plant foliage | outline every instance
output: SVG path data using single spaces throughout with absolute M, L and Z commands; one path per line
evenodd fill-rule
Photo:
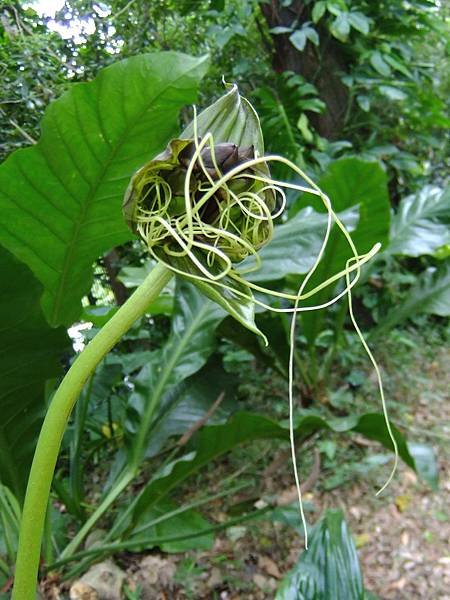
M 131 175 L 138 166 L 158 153 L 177 130 L 179 110 L 186 104 L 195 101 L 197 86 L 206 69 L 207 59 L 195 59 L 174 53 L 141 55 L 104 69 L 93 82 L 74 86 L 57 101 L 50 105 L 42 122 L 42 137 L 34 147 L 15 152 L 0 168 L 0 205 L 3 217 L 13 212 L 15 219 L 3 219 L 0 237 L 1 243 L 21 260 L 27 264 L 45 288 L 42 303 L 45 314 L 51 325 L 70 325 L 81 313 L 81 298 L 89 291 L 92 280 L 92 263 L 106 250 L 131 238 L 121 215 L 121 200 Z

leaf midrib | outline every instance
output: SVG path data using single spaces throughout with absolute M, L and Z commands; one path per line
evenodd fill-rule
M 57 325 L 60 308 L 63 297 L 62 297 L 76 244 L 78 241 L 81 227 L 84 223 L 88 212 L 101 184 L 103 183 L 106 173 L 113 163 L 116 156 L 119 150 L 123 145 L 129 131 L 134 128 L 141 117 L 148 110 L 148 106 L 152 104 L 164 94 L 167 92 L 168 88 L 175 84 L 189 73 L 198 68 L 198 65 L 194 65 L 191 69 L 185 71 L 166 85 L 158 94 L 154 95 L 136 115 L 123 130 L 116 144 L 112 147 L 109 155 L 102 167 L 101 174 L 93 187 L 92 185 L 85 202 L 81 206 L 80 216 L 75 225 L 74 233 L 66 247 L 65 257 L 58 286 L 54 294 L 54 301 L 50 319 L 51 325 Z M 96 114 L 99 122 L 101 120 L 96 106 Z M 43 154 L 41 146 L 39 150 Z

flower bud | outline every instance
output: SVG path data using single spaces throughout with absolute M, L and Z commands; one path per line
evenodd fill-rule
M 150 248 L 163 248 L 169 264 L 172 256 L 181 256 L 184 247 L 201 255 L 211 266 L 215 259 L 223 262 L 226 256 L 231 262 L 239 262 L 256 251 L 269 240 L 271 235 L 270 214 L 275 207 L 275 192 L 264 180 L 268 175 L 267 165 L 260 160 L 256 165 L 254 159 L 263 155 L 263 143 L 258 117 L 249 103 L 239 95 L 234 85 L 230 91 L 199 115 L 183 133 L 181 139 L 172 139 L 165 150 L 138 170 L 132 179 L 125 195 L 123 210 L 127 223 L 134 232 L 138 232 Z

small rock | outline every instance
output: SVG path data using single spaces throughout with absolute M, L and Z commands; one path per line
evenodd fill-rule
M 126 576 L 124 572 L 110 560 L 96 564 L 76 582 L 71 586 L 70 595 L 71 600 L 121 600 L 122 596 L 121 591 Z
M 266 577 L 260 574 L 255 574 L 253 577 L 253 581 L 257 587 L 261 590 L 266 593 L 270 591 L 274 591 L 277 587 L 277 583 L 275 579 L 271 577 Z
M 84 545 L 86 549 L 89 549 L 99 545 L 104 539 L 106 535 L 106 530 L 100 529 L 96 529 L 89 533 L 87 537 Z
M 246 527 L 242 526 L 232 526 L 227 529 L 226 534 L 229 539 L 233 542 L 235 542 L 242 538 L 246 535 L 247 529 Z
M 77 581 L 70 587 L 70 600 L 99 600 L 99 596 L 96 590 L 82 581 Z
M 174 585 L 174 579 L 176 571 L 176 565 L 170 558 L 166 559 L 156 555 L 148 555 L 141 560 L 138 570 L 134 577 L 135 582 L 141 587 L 141 596 L 142 600 L 155 600 L 160 598 L 160 588 L 169 589 L 173 589 Z

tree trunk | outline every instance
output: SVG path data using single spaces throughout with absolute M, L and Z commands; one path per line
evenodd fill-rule
M 289 40 L 290 33 L 272 35 L 274 47 L 274 53 L 272 62 L 273 68 L 276 72 L 292 71 L 303 76 L 307 81 L 315 85 L 318 90 L 320 98 L 324 101 L 327 107 L 326 111 L 321 115 L 314 114 L 308 115 L 317 132 L 322 136 L 331 139 L 338 137 L 343 127 L 349 100 L 348 90 L 341 80 L 338 73 L 346 71 L 346 61 L 341 45 L 331 37 L 328 31 L 316 25 L 321 40 L 319 48 L 308 42 L 302 52 L 298 51 Z M 282 7 L 279 0 L 272 0 L 271 2 L 261 4 L 261 11 L 270 29 L 279 26 L 300 28 L 305 21 L 311 21 L 311 11 L 312 5 L 306 6 L 304 2 L 296 0 L 288 7 Z
M 117 278 L 119 259 L 120 258 L 116 250 L 112 249 L 103 259 L 103 262 L 109 281 L 110 286 L 118 305 L 123 305 L 128 298 L 129 294 L 127 289 Z

